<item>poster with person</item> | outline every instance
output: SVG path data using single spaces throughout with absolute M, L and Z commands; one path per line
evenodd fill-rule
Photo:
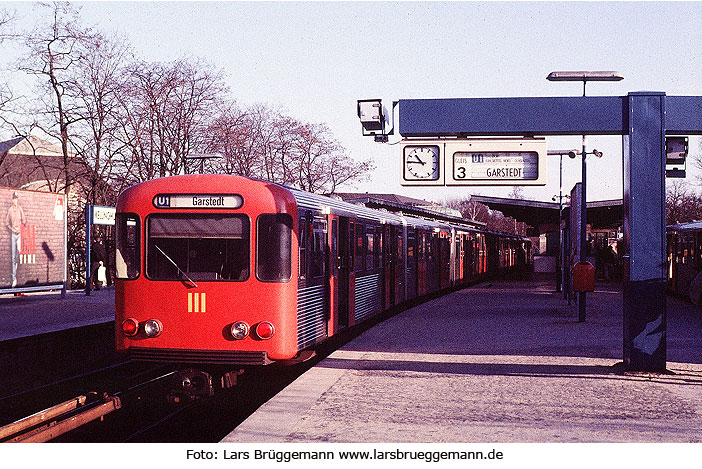
M 0 231 L 0 293 L 36 289 L 45 286 L 63 286 L 65 271 L 65 229 L 63 212 L 66 195 L 53 193 L 7 188 L 0 188 L 0 219 L 3 225 Z M 59 217 L 55 216 L 58 205 L 63 214 Z

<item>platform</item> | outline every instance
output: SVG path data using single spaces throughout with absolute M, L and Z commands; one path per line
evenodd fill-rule
M 621 286 L 605 285 L 588 295 L 587 322 L 577 323 L 577 306 L 569 306 L 549 283 L 496 281 L 458 291 L 405 311 L 363 333 L 293 382 L 224 438 L 225 442 L 702 442 L 702 309 L 676 299 L 668 298 L 668 374 L 625 373 L 622 364 L 623 335 Z
M 114 287 L 107 287 L 96 291 L 92 291 L 90 296 L 86 296 L 84 290 L 72 290 L 68 291 L 65 298 L 61 298 L 61 291 L 28 293 L 23 296 L 15 296 L 11 294 L 0 295 L 0 341 L 12 339 L 107 322 L 114 321 Z

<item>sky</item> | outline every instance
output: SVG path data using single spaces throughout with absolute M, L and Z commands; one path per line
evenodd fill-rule
M 203 58 L 224 72 L 233 97 L 243 106 L 261 102 L 277 106 L 301 121 L 327 124 L 354 161 L 370 158 L 377 168 L 367 181 L 345 189 L 351 191 L 395 193 L 437 201 L 477 194 L 506 197 L 512 187 L 401 187 L 401 153 L 398 134 L 390 138 L 390 144 L 380 144 L 362 135 L 355 105 L 358 99 L 382 98 L 386 106 L 399 99 L 424 98 L 581 96 L 582 83 L 547 82 L 548 72 L 559 70 L 618 70 L 625 78 L 620 82 L 587 83 L 587 96 L 623 96 L 632 91 L 662 91 L 669 95 L 702 95 L 702 3 L 574 2 L 308 2 L 78 2 L 85 24 L 125 36 L 142 60 L 170 61 L 186 55 Z M 621 136 L 589 136 L 587 148 L 603 151 L 603 159 L 588 159 L 588 200 L 601 200 L 622 198 Z M 559 157 L 549 157 L 547 186 L 523 186 L 523 197 L 548 202 L 559 192 Z M 564 158 L 563 190 L 566 194 L 580 178 L 580 161 Z M 6 5 L 17 11 L 21 24 L 30 25 L 34 18 L 34 3 L 14 2 Z M 548 149 L 580 148 L 581 137 L 547 137 Z M 699 136 L 691 138 L 691 154 L 700 153 Z M 12 52 L 0 48 L 0 60 Z M 697 174 L 688 167 L 689 181 Z

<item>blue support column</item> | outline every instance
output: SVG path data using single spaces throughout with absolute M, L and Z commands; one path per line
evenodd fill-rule
M 624 201 L 624 220 L 623 224 L 625 250 L 623 311 L 624 319 L 624 363 L 627 370 L 662 371 L 666 369 L 666 292 L 665 261 L 665 93 L 638 92 L 628 94 L 628 128 L 623 137 Z

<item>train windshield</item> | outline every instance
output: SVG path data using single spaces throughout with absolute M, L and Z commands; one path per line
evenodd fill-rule
M 153 280 L 213 281 L 243 281 L 249 279 L 250 269 L 250 223 L 248 217 L 242 215 L 182 214 L 150 215 L 147 221 L 147 237 L 146 270 L 147 277 Z

